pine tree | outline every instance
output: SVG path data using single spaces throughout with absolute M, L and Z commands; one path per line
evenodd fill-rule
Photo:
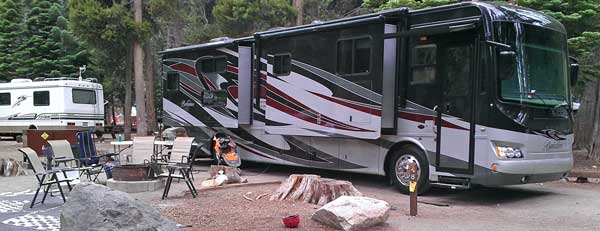
M 18 54 L 24 62 L 17 70 L 18 74 L 32 78 L 39 77 L 52 77 L 73 76 L 77 75 L 77 67 L 88 62 L 89 56 L 78 41 L 68 30 L 68 22 L 64 15 L 65 9 L 60 0 L 32 0 L 28 16 L 24 23 L 26 30 L 24 41 Z
M 23 38 L 23 34 L 24 32 L 22 24 L 23 14 L 23 4 L 21 0 L 5 0 L 0 2 L 0 80 L 4 80 L 6 81 L 11 79 L 17 77 L 16 69 L 20 66 L 20 59 L 17 54 L 20 47 L 20 43 Z

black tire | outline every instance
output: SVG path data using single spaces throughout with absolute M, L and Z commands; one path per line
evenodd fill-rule
M 402 182 L 399 175 L 400 175 L 397 171 L 396 164 L 401 165 L 398 162 L 409 160 L 416 160 L 420 169 L 419 178 L 418 177 L 417 188 L 418 194 L 422 194 L 429 190 L 430 186 L 429 181 L 429 164 L 427 158 L 421 149 L 411 145 L 407 145 L 392 152 L 386 167 L 387 169 L 387 174 L 391 181 L 393 185 L 397 187 L 399 191 L 405 194 L 409 194 L 408 178 L 404 178 Z
M 14 137 L 15 141 L 18 143 L 22 143 L 23 142 L 23 138 L 22 135 L 18 135 Z

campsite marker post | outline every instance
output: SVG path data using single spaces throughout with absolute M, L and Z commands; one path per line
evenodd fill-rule
M 414 163 L 410 163 L 409 169 L 410 173 L 409 191 L 410 193 L 410 216 L 416 216 L 417 214 L 417 182 L 418 178 L 417 173 L 417 167 L 416 163 L 412 162 Z

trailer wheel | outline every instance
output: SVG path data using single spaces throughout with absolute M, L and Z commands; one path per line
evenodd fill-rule
M 23 138 L 22 135 L 18 135 L 14 136 L 14 138 L 17 143 L 22 143 L 23 142 Z
M 421 194 L 425 192 L 430 188 L 429 181 L 429 164 L 425 155 L 421 150 L 413 146 L 407 145 L 391 153 L 391 157 L 387 163 L 388 175 L 394 185 L 404 194 L 409 194 L 409 184 L 410 180 L 409 165 L 413 161 L 417 163 L 418 171 L 417 169 L 418 179 L 418 193 Z

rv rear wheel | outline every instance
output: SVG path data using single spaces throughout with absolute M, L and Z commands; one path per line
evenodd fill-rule
M 411 145 L 407 145 L 393 152 L 392 155 L 387 164 L 388 174 L 393 184 L 404 194 L 409 194 L 410 171 L 409 169 L 410 163 L 415 162 L 417 165 L 417 176 L 418 193 L 420 194 L 426 192 L 430 187 L 428 177 L 429 179 L 429 164 L 425 155 L 421 150 Z

